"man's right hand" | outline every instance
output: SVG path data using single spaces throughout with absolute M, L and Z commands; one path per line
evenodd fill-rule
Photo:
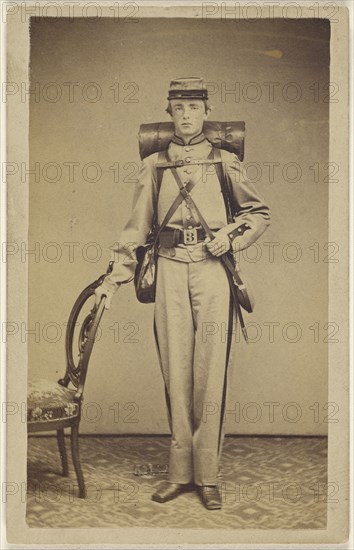
M 111 304 L 112 299 L 116 291 L 119 287 L 117 284 L 114 284 L 110 283 L 104 279 L 103 283 L 98 287 L 95 290 L 95 301 L 97 308 L 99 304 L 103 295 L 107 296 L 106 297 L 105 306 L 106 309 L 109 309 Z

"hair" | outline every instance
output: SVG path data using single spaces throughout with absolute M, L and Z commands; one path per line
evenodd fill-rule
M 201 101 L 203 101 L 205 109 L 205 112 L 206 114 L 211 111 L 212 108 L 209 103 L 208 100 L 204 99 Z M 172 116 L 172 110 L 171 101 L 168 101 L 168 107 L 167 105 L 166 111 L 168 114 Z

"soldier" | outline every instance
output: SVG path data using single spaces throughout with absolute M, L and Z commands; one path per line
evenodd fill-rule
M 220 182 L 214 166 L 209 164 L 206 172 L 203 162 L 210 154 L 212 146 L 203 133 L 203 124 L 209 115 L 208 93 L 201 78 L 193 77 L 176 79 L 170 85 L 167 110 L 174 123 L 175 133 L 168 147 L 169 161 L 182 161 L 176 171 L 183 185 L 195 184 L 190 193 L 200 212 L 213 232 L 215 239 L 208 239 L 195 212 L 185 200 L 178 207 L 161 233 L 158 260 L 154 327 L 159 358 L 166 391 L 166 398 L 171 435 L 168 481 L 162 483 L 152 498 L 155 502 L 166 502 L 178 496 L 192 483 L 198 486 L 202 502 L 207 509 L 221 509 L 221 497 L 217 483 L 223 435 L 223 420 L 226 391 L 226 372 L 230 357 L 234 315 L 228 278 L 219 258 L 232 247 L 242 250 L 256 241 L 266 229 L 270 222 L 269 210 L 250 183 L 243 179 L 237 156 L 221 149 L 224 174 L 230 181 L 236 209 L 233 223 L 228 223 Z M 105 293 L 108 308 L 114 293 L 120 285 L 133 279 L 136 265 L 135 248 L 145 243 L 153 222 L 155 199 L 157 195 L 157 172 L 158 152 L 142 160 L 132 214 L 120 237 L 120 243 L 113 247 L 113 269 L 96 292 L 96 301 Z M 160 224 L 179 192 L 172 170 L 165 168 L 157 200 L 157 219 Z M 229 337 L 225 343 L 219 327 L 227 327 Z M 237 229 L 242 225 L 248 229 L 239 237 Z

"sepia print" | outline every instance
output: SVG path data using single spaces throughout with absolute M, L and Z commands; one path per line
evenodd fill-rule
M 8 351 L 8 393 L 4 410 L 8 429 L 7 482 L 3 499 L 8 509 L 8 541 L 20 543 L 202 544 L 346 542 L 348 534 L 348 340 L 348 262 L 347 9 L 339 3 L 329 5 L 208 2 L 186 6 L 146 6 L 138 2 L 21 4 L 6 6 L 8 72 L 4 90 L 9 122 L 6 166 L 8 231 L 6 245 L 9 305 L 4 333 Z

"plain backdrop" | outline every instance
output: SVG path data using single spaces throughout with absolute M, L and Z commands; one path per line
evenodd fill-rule
M 29 375 L 58 379 L 65 371 L 65 325 L 74 301 L 82 289 L 105 272 L 110 258 L 109 247 L 118 239 L 122 228 L 129 218 L 134 190 L 134 180 L 139 162 L 137 134 L 141 123 L 169 120 L 165 110 L 169 80 L 183 76 L 202 76 L 208 84 L 213 109 L 210 120 L 245 120 L 247 129 L 245 163 L 249 175 L 272 210 L 272 225 L 241 261 L 244 272 L 252 282 L 257 301 L 254 314 L 245 316 L 252 342 L 248 346 L 240 339 L 228 381 L 227 433 L 254 434 L 326 434 L 328 418 L 336 419 L 335 404 L 327 405 L 327 349 L 338 337 L 335 326 L 328 317 L 327 263 L 340 257 L 335 244 L 328 245 L 328 185 L 336 185 L 336 166 L 328 166 L 328 100 L 335 101 L 339 90 L 329 82 L 329 21 L 317 20 L 255 20 L 247 21 L 141 20 L 134 22 L 103 20 L 31 19 L 30 168 L 37 172 L 23 176 L 24 185 L 30 185 L 29 249 L 35 251 L 23 260 L 29 262 L 29 328 L 36 332 L 22 335 L 29 343 Z M 156 353 L 152 327 L 153 305 L 138 304 L 132 284 L 121 287 L 109 311 L 105 312 L 89 368 L 81 432 L 90 433 L 168 433 L 163 384 Z

